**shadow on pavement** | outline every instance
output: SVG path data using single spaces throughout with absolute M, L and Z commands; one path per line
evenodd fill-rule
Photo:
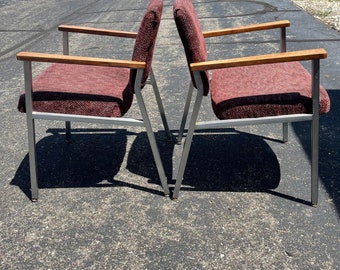
M 135 174 L 140 175 L 144 177 L 149 178 L 149 183 L 160 184 L 158 173 L 146 132 L 140 132 L 137 136 L 133 142 L 129 152 L 127 164 L 127 169 L 131 172 Z M 155 132 L 155 137 L 162 161 L 167 178 L 170 179 L 171 178 L 172 170 L 173 141 L 168 140 L 164 131 Z
M 261 191 L 266 192 L 271 189 L 275 189 L 279 185 L 281 176 L 279 163 L 275 154 L 266 142 L 264 137 L 240 132 L 219 132 L 217 135 L 216 130 L 212 133 L 208 132 L 204 134 L 200 132 L 195 133 L 187 165 L 181 190 L 200 191 L 227 191 L 256 192 Z M 146 133 L 139 133 L 134 141 L 130 151 L 127 164 L 127 168 L 134 173 L 149 178 L 151 182 L 158 177 L 156 168 L 148 142 Z M 175 178 L 177 172 L 176 164 L 178 164 L 181 154 L 181 146 L 174 145 L 174 141 L 172 142 L 167 141 L 164 131 L 161 131 L 156 134 L 156 138 L 167 177 L 171 180 L 173 169 Z M 168 183 L 174 185 L 174 179 Z
M 43 138 L 37 142 L 36 150 L 37 148 L 38 179 L 40 188 L 58 188 L 81 187 L 101 187 L 109 185 L 117 186 L 124 185 L 124 183 L 114 179 L 115 175 L 119 172 L 122 163 L 126 152 L 127 140 L 127 130 L 79 129 L 72 130 L 72 143 L 69 144 L 65 143 L 65 139 L 64 130 L 58 129 L 50 129 L 46 131 L 53 134 Z M 30 198 L 30 187 L 29 164 L 28 154 L 22 161 L 11 183 L 20 187 L 25 194 Z
M 279 185 L 280 179 L 280 166 L 276 156 L 269 145 L 265 141 L 263 137 L 241 132 L 225 133 L 218 134 L 203 134 L 197 133 L 194 137 L 183 181 L 183 186 L 182 190 L 209 191 L 238 191 L 245 192 L 264 191 L 275 188 Z

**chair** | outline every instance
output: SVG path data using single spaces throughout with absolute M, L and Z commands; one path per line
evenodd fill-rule
M 288 138 L 288 123 L 298 121 L 311 121 L 312 125 L 311 198 L 312 205 L 316 205 L 318 200 L 318 166 L 319 114 L 327 113 L 330 109 L 330 101 L 327 93 L 324 88 L 319 86 L 320 59 L 326 58 L 328 53 L 323 49 L 317 49 L 286 52 L 286 28 L 291 24 L 288 20 L 203 32 L 193 5 L 190 0 L 175 0 L 173 6 L 174 17 L 179 34 L 183 44 L 191 77 L 191 81 L 177 140 L 179 144 L 181 143 L 185 125 L 187 120 L 193 89 L 197 88 L 197 94 L 194 103 L 183 148 L 173 195 L 174 200 L 178 198 L 181 185 L 186 166 L 192 140 L 195 130 L 206 129 L 227 128 L 248 125 L 275 123 L 283 123 L 283 141 L 286 142 Z M 281 52 L 272 54 L 208 61 L 205 38 L 255 31 L 265 30 L 280 28 Z M 210 91 L 212 108 L 218 120 L 197 122 L 199 112 L 203 97 L 207 96 Z M 311 76 L 307 71 L 298 61 L 305 61 L 310 60 L 312 64 Z M 208 71 L 213 70 L 210 80 Z
M 170 138 L 170 133 L 154 75 L 151 66 L 156 37 L 159 27 L 163 6 L 163 0 L 150 0 L 149 4 L 143 18 L 138 32 L 130 32 L 64 25 L 59 25 L 59 30 L 63 32 L 63 55 L 28 52 L 19 52 L 16 58 L 24 63 L 25 93 L 20 96 L 18 106 L 19 112 L 25 112 L 27 117 L 31 189 L 32 200 L 36 201 L 38 197 L 38 188 L 35 137 L 35 119 L 66 121 L 66 140 L 70 141 L 72 121 L 127 126 L 140 126 L 145 127 L 165 196 L 169 194 L 169 190 L 166 177 L 146 107 L 143 99 L 142 90 L 147 83 L 152 85 L 153 89 L 166 133 Z M 68 42 L 69 32 L 127 38 L 135 38 L 135 44 L 131 60 L 122 60 L 75 56 L 70 56 Z M 131 106 L 135 95 L 143 120 L 123 117 Z M 53 64 L 40 74 L 36 79 L 32 80 L 32 62 L 47 62 Z

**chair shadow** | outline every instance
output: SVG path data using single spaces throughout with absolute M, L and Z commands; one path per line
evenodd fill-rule
M 194 135 L 186 169 L 183 179 L 183 186 L 180 190 L 207 191 L 223 191 L 246 192 L 262 192 L 270 189 L 274 189 L 280 184 L 280 166 L 276 156 L 269 145 L 265 141 L 263 137 L 241 132 L 225 133 L 221 134 L 206 134 L 202 135 L 198 133 Z
M 51 134 L 38 141 L 36 145 L 37 157 L 37 168 L 39 188 L 70 188 L 114 186 L 121 186 L 126 184 L 113 178 L 119 171 L 126 152 L 127 138 L 129 134 L 126 130 L 96 129 L 78 129 L 72 130 L 72 143 L 69 144 L 65 143 L 65 139 L 64 130 L 58 129 L 50 129 L 46 131 Z M 10 184 L 18 186 L 30 198 L 30 190 L 29 158 L 27 153 Z
M 148 178 L 148 182 L 154 184 L 161 185 L 157 169 L 146 132 L 142 132 L 138 134 L 133 143 L 128 154 L 127 169 L 133 173 Z M 169 179 L 172 173 L 172 167 L 173 145 L 173 140 L 169 140 L 166 135 L 165 131 L 159 131 L 155 133 L 155 137 L 160 155 L 167 178 Z
M 200 191 L 236 191 L 249 192 L 266 191 L 270 189 L 274 189 L 279 185 L 280 179 L 280 166 L 276 156 L 263 137 L 239 132 L 235 134 L 225 132 L 217 135 L 215 129 L 214 133 L 207 132 L 203 135 L 199 131 L 195 133 L 187 165 L 181 190 Z M 139 133 L 130 150 L 127 164 L 127 168 L 134 173 L 149 178 L 149 182 L 157 184 L 153 179 L 159 179 L 156 167 L 148 141 L 146 133 Z M 173 170 L 176 177 L 178 164 L 181 154 L 182 146 L 175 145 L 175 139 L 171 142 L 168 141 L 164 132 L 160 131 L 155 134 L 158 147 L 160 152 L 166 175 L 170 179 L 169 184 L 174 184 L 176 180 L 172 180 Z
M 340 89 L 335 89 L 329 90 L 328 88 L 328 92 L 331 102 L 331 109 L 329 113 L 320 117 L 320 136 L 319 171 L 319 178 L 334 204 L 339 214 L 340 214 L 340 140 Z M 311 155 L 310 127 L 310 123 L 299 122 L 301 123 L 293 123 L 292 126 L 302 145 L 306 154 L 310 159 Z

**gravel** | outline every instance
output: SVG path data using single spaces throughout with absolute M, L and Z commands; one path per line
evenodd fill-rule
M 312 15 L 337 30 L 340 31 L 340 0 L 292 0 L 296 5 L 305 10 Z

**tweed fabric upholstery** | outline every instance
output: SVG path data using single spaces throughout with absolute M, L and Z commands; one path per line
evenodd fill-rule
M 207 51 L 205 42 L 200 24 L 194 8 L 190 0 L 175 0 L 173 6 L 174 17 L 177 28 L 184 47 L 188 65 L 192 63 L 201 62 L 207 61 Z M 203 83 L 204 89 L 204 95 L 207 95 L 209 91 L 209 76 L 208 72 L 201 72 L 201 78 Z M 194 77 L 191 71 L 191 76 L 193 84 L 197 89 Z
M 95 116 L 104 117 L 121 117 L 128 111 L 131 106 L 133 99 L 135 74 L 135 70 L 120 68 L 67 64 L 53 64 L 48 68 L 33 81 L 33 111 Z M 160 22 L 163 5 L 163 0 L 151 0 L 144 15 L 136 38 L 135 43 L 132 60 L 146 62 L 146 68 L 143 75 L 141 88 L 144 86 L 150 71 L 155 42 Z M 26 112 L 25 103 L 25 93 L 19 97 L 18 108 L 19 112 Z
M 67 64 L 53 64 L 38 76 L 33 82 L 33 110 L 43 112 L 48 112 L 108 117 L 120 117 L 125 114 L 130 107 L 134 96 L 127 86 L 127 82 L 129 77 L 129 69 Z M 19 99 L 18 109 L 22 112 L 26 112 L 25 103 L 25 94 L 22 94 Z
M 247 118 L 252 118 L 268 116 L 273 116 L 289 114 L 312 113 L 312 101 L 311 76 L 303 66 L 298 62 L 281 63 L 242 67 L 214 70 L 211 83 L 211 95 L 212 105 L 215 115 L 220 119 Z M 320 114 L 327 113 L 330 109 L 330 99 L 325 89 L 320 85 Z
M 151 0 L 149 4 L 145 13 L 142 21 L 136 38 L 132 60 L 137 61 L 146 62 L 146 68 L 143 74 L 142 81 L 142 88 L 145 84 L 147 79 L 148 79 L 151 68 L 152 59 L 153 59 L 154 48 L 159 27 L 163 8 L 163 0 Z M 130 80 L 131 89 L 133 92 L 133 86 L 135 79 L 136 72 L 133 69 L 131 73 Z
M 214 70 L 212 76 L 210 83 L 211 98 L 213 110 L 216 116 L 220 119 L 249 118 L 284 115 L 288 114 L 311 113 L 312 109 L 311 76 L 301 64 L 297 62 L 289 62 L 285 63 L 249 66 Z M 207 52 L 202 30 L 191 0 L 174 0 L 174 16 L 177 28 L 184 47 L 188 63 L 202 62 L 207 61 Z M 320 85 L 320 114 L 327 113 L 330 109 L 330 101 L 327 93 L 324 88 Z M 201 72 L 205 96 L 209 91 L 209 77 L 207 72 Z M 195 87 L 196 87 L 192 72 L 190 73 Z

